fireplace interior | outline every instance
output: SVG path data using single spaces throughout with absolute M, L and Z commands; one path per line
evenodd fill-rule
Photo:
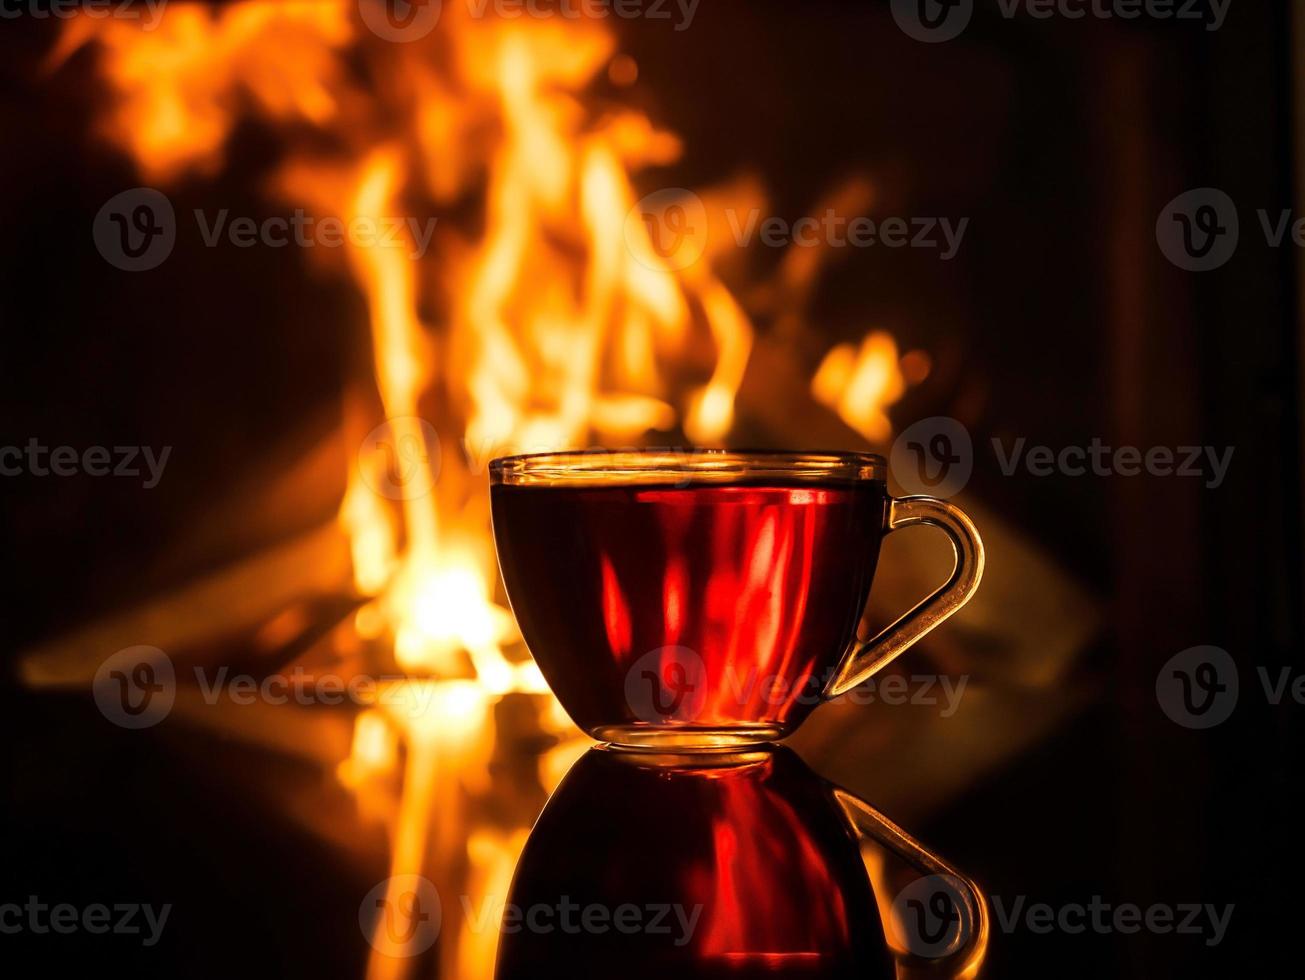
M 6 475 L 7 547 L 3 901 L 172 903 L 171 920 L 154 946 L 123 935 L 6 935 L 60 971 L 112 962 L 137 976 L 490 976 L 499 934 L 471 923 L 477 903 L 504 896 L 531 827 L 562 776 L 590 745 L 558 708 L 514 629 L 494 563 L 486 500 L 489 458 L 544 446 L 822 448 L 893 453 L 895 438 L 917 421 L 949 417 L 971 435 L 973 472 L 956 497 L 984 532 L 989 571 L 976 600 L 888 670 L 926 703 L 824 705 L 788 744 L 810 767 L 903 825 L 981 884 L 996 916 L 1015 903 L 1234 904 L 1226 937 L 993 929 L 984 976 L 1229 976 L 1272 969 L 1293 921 L 1284 896 L 1300 706 L 1264 697 L 1259 679 L 1302 669 L 1299 248 L 1267 246 L 1254 214 L 1292 209 L 1298 200 L 1299 4 L 1235 5 L 1218 32 L 1172 21 L 1008 17 L 981 0 L 963 38 L 923 45 L 896 27 L 890 2 L 702 3 L 687 30 L 656 19 L 476 18 L 449 0 L 430 38 L 405 45 L 368 33 L 356 3 L 322 3 L 169 4 L 154 33 L 108 19 L 17 16 L 0 33 L 0 119 L 9 138 L 0 162 L 0 313 L 7 343 L 1 399 L 12 446 L 171 447 L 159 479 Z M 283 218 L 299 209 L 318 216 L 435 218 L 424 254 L 204 240 L 214 217 Z M 1091 446 L 1233 448 L 1225 479 L 1038 474 L 1008 463 L 1009 446 Z M 402 962 L 380 956 L 357 926 L 359 897 L 399 872 L 427 875 L 446 897 L 440 941 Z M 1156 216 L 1179 193 L 1220 187 L 1242 213 L 1238 254 L 1216 272 L 1183 271 L 1157 247 Z M 1157 674 L 1176 653 L 1203 644 L 1230 652 L 1243 686 L 1233 717 L 1208 732 L 1176 726 L 1157 705 Z M 166 722 L 139 731 L 110 724 L 91 693 L 106 656 L 141 644 L 165 650 L 178 676 Z M 91 231 L 105 201 L 140 186 L 164 192 L 176 215 L 176 245 L 159 267 L 128 274 L 99 252 Z M 738 221 L 827 215 L 902 220 L 937 247 L 738 242 Z M 701 257 L 679 264 L 689 241 L 615 274 L 603 256 L 628 244 L 627 211 L 657 196 L 700 204 L 709 234 Z M 881 628 L 947 574 L 938 542 L 909 530 L 886 542 L 863 630 Z M 368 679 L 364 695 L 332 704 L 222 698 L 191 678 Z M 377 428 L 435 463 L 428 493 L 386 492 Z M 940 679 L 966 682 L 951 712 Z

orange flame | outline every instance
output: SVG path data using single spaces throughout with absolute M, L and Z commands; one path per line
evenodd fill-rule
M 905 393 L 907 381 L 903 371 L 903 360 L 913 372 L 928 371 L 927 363 L 921 368 L 918 356 L 899 359 L 897 345 L 892 336 L 884 331 L 874 331 L 865 337 L 859 349 L 851 344 L 840 344 L 827 353 L 811 383 L 812 393 L 818 401 L 834 410 L 845 422 L 872 442 L 882 443 L 892 435 L 892 425 L 885 411 Z
M 513 690 L 548 695 L 534 662 L 507 655 L 520 639 L 510 612 L 498 601 L 483 466 L 495 454 L 644 440 L 650 431 L 682 432 L 696 444 L 720 444 L 728 435 L 755 338 L 751 318 L 715 270 L 721 251 L 704 247 L 705 225 L 667 249 L 643 220 L 632 175 L 641 168 L 675 162 L 681 143 L 639 112 L 617 106 L 598 113 L 583 98 L 597 78 L 628 86 L 639 77 L 633 58 L 618 54 L 603 20 L 475 18 L 462 4 L 446 4 L 437 31 L 421 44 L 386 44 L 366 33 L 350 0 L 286 0 L 220 8 L 170 6 L 154 32 L 117 19 L 72 19 L 50 62 L 57 65 L 94 40 L 113 97 L 102 130 L 155 182 L 215 170 L 235 124 L 245 113 L 276 126 L 291 152 L 270 186 L 278 196 L 350 225 L 382 223 L 426 204 L 438 226 L 427 250 L 416 250 L 409 224 L 384 244 L 345 243 L 346 266 L 368 302 L 377 399 L 387 422 L 353 457 L 338 520 L 352 542 L 355 586 L 369 601 L 354 618 L 359 637 L 392 639 L 395 661 L 415 678 L 398 692 L 404 710 L 368 709 L 358 717 L 352 753 L 339 775 L 354 788 L 399 765 L 399 739 L 408 746 L 406 793 L 395 823 L 394 872 L 421 872 L 432 811 L 443 806 L 435 767 L 463 766 L 465 780 L 483 779 L 493 726 L 489 705 Z M 857 353 L 850 345 L 832 350 L 812 382 L 815 395 L 868 437 L 882 440 L 890 431 L 884 411 L 904 390 L 893 340 L 873 333 Z M 473 879 L 503 888 L 523 835 L 482 832 L 466 835 Z M 451 964 L 467 976 L 492 974 L 493 943 L 467 936 Z M 541 759 L 541 781 L 551 787 L 579 743 L 572 739 Z M 370 393 L 347 402 L 347 425 L 365 431 Z M 558 734 L 574 733 L 556 701 L 548 701 L 540 718 Z M 667 618 L 676 616 L 684 586 L 667 570 Z M 610 629 L 624 631 L 619 585 L 612 583 Z M 381 492 L 397 466 L 407 472 L 394 493 Z M 372 975 L 395 973 L 393 964 L 373 963 Z M 369 66 L 362 83 L 354 58 Z

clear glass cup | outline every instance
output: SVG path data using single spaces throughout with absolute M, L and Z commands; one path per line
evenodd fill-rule
M 978 588 L 984 562 L 981 539 L 969 518 L 955 505 L 933 497 L 890 497 L 883 457 L 859 453 L 642 450 L 537 454 L 496 459 L 490 465 L 492 515 L 496 549 L 509 600 L 531 652 L 560 702 L 580 727 L 598 740 L 653 750 L 734 747 L 786 737 L 820 704 L 868 678 L 962 607 Z M 856 643 L 856 629 L 870 590 L 884 535 L 920 523 L 945 533 L 956 555 L 948 581 L 876 637 Z
M 855 977 L 859 980 L 974 977 L 985 959 L 989 928 L 986 900 L 978 885 L 861 799 L 815 775 L 795 754 L 781 746 L 766 745 L 733 752 L 654 753 L 601 746 L 586 753 L 568 772 L 530 833 L 512 881 L 498 952 L 496 980 L 556 975 L 689 980 L 728 977 L 751 978 Z

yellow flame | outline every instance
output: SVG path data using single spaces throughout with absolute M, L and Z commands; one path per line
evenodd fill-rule
M 351 0 L 284 0 L 222 8 L 170 5 L 155 32 L 112 18 L 72 19 L 50 61 L 57 64 L 94 39 L 112 96 L 103 131 L 156 182 L 216 168 L 235 123 L 246 113 L 276 126 L 291 152 L 271 186 L 276 195 L 350 225 L 412 216 L 423 196 L 439 224 L 423 255 L 413 250 L 413 227 L 401 224 L 386 243 L 364 245 L 347 235 L 342 255 L 367 304 L 376 389 L 349 406 L 347 428 L 386 429 L 353 454 L 338 519 L 351 541 L 356 589 L 371 600 L 353 616 L 359 639 L 393 642 L 395 661 L 411 678 L 386 688 L 384 703 L 360 712 L 341 779 L 355 788 L 404 764 L 404 796 L 395 820 L 394 873 L 422 871 L 434 812 L 451 805 L 450 774 L 485 791 L 496 699 L 510 692 L 548 693 L 535 662 L 519 657 L 520 639 L 510 613 L 498 600 L 482 462 L 500 452 L 573 448 L 597 439 L 633 443 L 678 426 L 696 444 L 726 442 L 755 339 L 752 321 L 718 272 L 726 245 L 719 195 L 705 194 L 708 227 L 660 255 L 637 209 L 636 171 L 675 162 L 682 143 L 633 108 L 596 106 L 585 90 L 596 78 L 627 87 L 640 77 L 633 59 L 616 53 L 610 26 L 598 19 L 474 17 L 466 5 L 445 4 L 437 30 L 422 44 L 377 44 L 360 24 Z M 877 333 L 830 351 L 811 384 L 816 398 L 874 441 L 890 434 L 886 411 L 905 387 L 893 338 Z M 505 890 L 525 832 L 517 829 L 469 834 L 468 855 L 475 890 Z M 550 696 L 539 721 L 562 740 L 540 763 L 540 779 L 550 790 L 585 743 Z M 492 975 L 493 943 L 462 928 L 457 965 L 467 977 Z M 382 493 L 400 445 L 426 480 Z M 736 188 L 752 207 L 762 200 L 753 180 Z M 372 976 L 398 975 L 396 965 L 372 962 Z M 929 370 L 917 357 L 907 373 Z
M 355 724 L 350 755 L 339 767 L 340 778 L 347 785 L 356 788 L 363 784 L 371 776 L 393 772 L 398 760 L 398 740 L 394 729 L 387 721 L 383 713 L 376 708 L 369 708 L 359 714 Z
M 481 905 L 471 908 L 463 920 L 458 946 L 457 977 L 492 977 L 499 938 L 502 916 L 515 869 L 528 837 L 527 828 L 516 828 L 510 831 L 481 830 L 472 834 L 467 843 L 467 854 L 471 869 L 469 877 L 469 892 L 481 898 Z
M 232 5 L 219 10 L 201 5 L 169 5 L 153 29 L 145 29 L 141 22 L 117 18 L 73 18 L 50 58 L 55 67 L 92 39 L 100 43 L 103 72 L 113 81 L 118 97 L 104 129 L 109 138 L 129 151 L 150 178 L 163 181 L 188 168 L 213 170 L 220 161 L 223 144 L 239 114 L 245 107 L 276 121 L 304 121 L 324 127 L 336 114 L 341 63 L 337 53 L 355 39 L 355 29 L 346 3 L 311 0 L 283 0 L 277 3 Z
M 818 401 L 835 410 L 844 421 L 872 442 L 884 442 L 892 434 L 892 425 L 885 411 L 905 393 L 905 381 L 900 367 L 896 342 L 887 332 L 875 331 L 865 337 L 858 349 L 851 344 L 840 344 L 829 351 L 812 379 L 811 390 Z

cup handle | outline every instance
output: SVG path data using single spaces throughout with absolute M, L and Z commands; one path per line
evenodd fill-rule
M 870 842 L 906 861 L 918 875 L 894 900 L 889 878 L 881 862 L 877 874 L 867 866 L 888 938 L 899 956 L 898 980 L 911 980 L 915 977 L 947 977 L 956 980 L 972 980 L 978 975 L 986 958 L 990 939 L 990 925 L 986 899 L 978 885 L 939 856 L 931 852 L 889 819 L 858 797 L 838 787 L 832 787 L 834 797 L 857 840 Z M 909 897 L 918 892 L 922 897 L 932 890 L 941 890 L 954 908 L 957 928 L 948 941 L 921 945 L 910 931 L 910 923 L 893 922 L 894 917 L 911 912 Z
M 845 693 L 881 669 L 966 604 L 978 588 L 984 568 L 984 548 L 976 527 L 961 509 L 948 501 L 928 496 L 908 496 L 890 500 L 885 534 L 911 525 L 927 525 L 939 528 L 948 536 L 954 549 L 955 563 L 948 582 L 869 641 L 854 644 L 844 657 L 824 696 L 827 700 Z

